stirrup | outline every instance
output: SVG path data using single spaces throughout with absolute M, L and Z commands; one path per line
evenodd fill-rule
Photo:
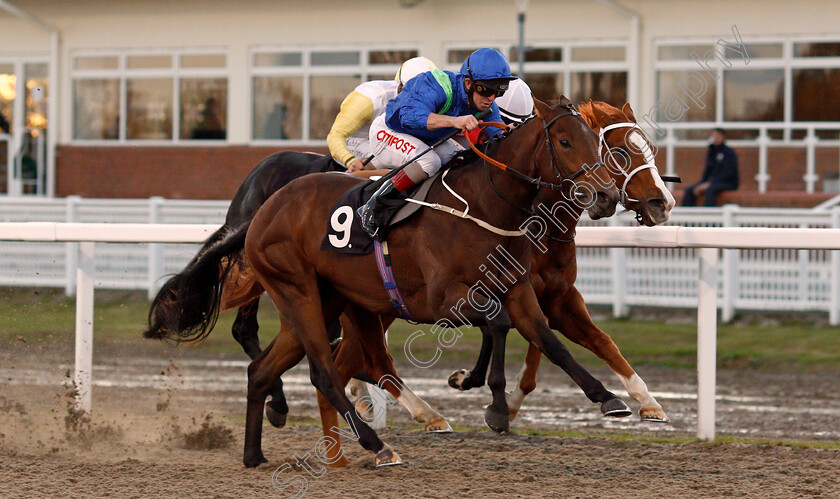
M 371 238 L 375 237 L 379 230 L 379 228 L 374 224 L 373 215 L 373 207 L 366 204 L 357 209 L 357 213 L 360 219 L 360 224 L 363 229 Z

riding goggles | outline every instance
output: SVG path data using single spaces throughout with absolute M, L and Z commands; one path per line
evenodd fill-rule
M 509 86 L 505 83 L 499 85 L 495 87 L 492 87 L 484 83 L 474 82 L 474 88 L 475 92 L 481 96 L 487 98 L 492 96 L 499 97 L 503 96 L 507 90 Z

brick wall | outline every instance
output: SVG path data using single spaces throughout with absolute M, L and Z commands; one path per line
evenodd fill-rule
M 770 176 L 767 187 L 767 191 L 804 191 L 806 187 L 804 179 L 806 160 L 806 149 L 799 147 L 773 147 L 768 150 L 768 172 Z M 699 182 L 705 165 L 706 148 L 677 148 L 674 153 L 675 171 L 683 180 L 684 186 Z M 758 161 L 759 151 L 757 147 L 735 147 L 734 150 L 738 156 L 740 185 L 738 190 L 757 191 L 758 185 L 755 177 L 758 172 Z M 820 178 L 814 190 L 821 192 L 823 187 L 822 180 L 827 172 L 837 172 L 840 152 L 835 148 L 823 147 L 815 149 L 815 172 Z M 659 148 L 656 160 L 664 175 L 665 149 Z
M 160 196 L 173 199 L 230 199 L 242 181 L 255 165 L 265 157 L 285 148 L 237 146 L 203 147 L 199 146 L 168 147 L 146 146 L 89 147 L 64 145 L 58 147 L 56 195 L 61 196 L 75 195 L 97 198 L 147 198 L 151 196 Z M 768 156 L 770 179 L 768 191 L 792 192 L 797 190 L 806 197 L 804 179 L 805 150 L 801 148 L 772 148 Z M 738 197 L 744 205 L 775 206 L 791 204 L 788 196 L 758 196 L 755 176 L 758 170 L 758 148 L 748 147 L 734 149 L 739 157 L 740 188 Z M 675 187 L 676 192 L 700 180 L 705 159 L 706 148 L 680 148 L 675 151 L 675 171 L 683 180 L 683 184 Z M 831 148 L 819 148 L 816 154 L 816 170 L 821 179 L 826 172 L 838 170 L 838 150 Z M 793 195 L 796 205 L 815 205 L 827 196 L 815 194 L 812 200 Z M 664 150 L 660 149 L 656 160 L 659 165 L 665 165 Z M 314 152 L 326 153 L 326 148 L 311 148 Z M 748 203 L 744 197 L 754 197 L 749 193 L 755 193 L 757 197 Z M 822 180 L 817 183 L 817 192 L 822 190 Z
M 156 196 L 174 199 L 231 199 L 244 178 L 260 160 L 283 148 L 238 146 L 204 147 L 197 146 L 181 147 L 120 146 L 114 147 L 87 147 L 66 145 L 58 147 L 56 165 L 56 195 L 61 197 L 71 195 L 95 198 L 145 198 Z M 316 152 L 325 153 L 326 149 L 311 148 Z

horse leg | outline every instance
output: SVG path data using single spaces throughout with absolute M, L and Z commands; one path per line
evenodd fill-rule
M 536 388 L 536 379 L 542 355 L 538 348 L 531 342 L 528 348 L 525 361 L 517 376 L 516 382 L 516 386 L 509 396 L 508 401 L 510 412 L 510 419 L 512 420 L 517 416 L 525 397 Z
M 629 407 L 618 397 L 606 389 L 600 381 L 595 378 L 579 364 L 552 331 L 549 327 L 530 284 L 515 287 L 509 294 L 505 304 L 509 311 L 514 327 L 529 341 L 534 344 L 553 363 L 562 368 L 583 391 L 586 396 L 593 402 L 601 404 L 601 410 L 603 414 L 613 416 L 630 413 Z
M 238 308 L 237 313 L 232 329 L 232 334 L 236 340 L 242 347 L 246 354 L 253 360 L 262 350 L 259 344 L 258 332 L 259 326 L 257 322 L 257 314 L 259 306 L 259 298 L 257 298 Z
M 259 297 L 238 309 L 235 321 L 232 327 L 232 334 L 248 356 L 253 360 L 261 351 L 258 334 L 259 326 L 257 320 L 257 315 L 259 307 Z M 272 390 L 271 399 L 265 406 L 265 416 L 274 427 L 280 428 L 285 426 L 289 410 L 283 389 L 282 379 L 278 377 Z
M 509 431 L 511 417 L 506 398 L 505 387 L 506 383 L 505 376 L 505 351 L 506 337 L 510 327 L 510 319 L 506 310 L 502 309 L 498 317 L 490 321 L 490 329 L 492 333 L 492 359 L 487 383 L 493 395 L 493 403 L 485 409 L 485 422 L 489 428 L 499 433 L 505 433 Z
M 492 357 L 488 382 L 493 398 L 492 402 L 485 410 L 485 422 L 489 428 L 500 433 L 509 432 L 509 411 L 506 399 L 504 363 L 505 340 L 511 324 L 508 312 L 497 302 L 467 286 L 463 283 L 454 282 L 447 287 L 439 309 L 460 323 L 469 324 L 483 324 L 490 334 L 492 347 Z M 487 340 L 487 334 L 482 335 L 483 342 Z
M 307 280 L 301 280 L 296 285 L 284 286 L 285 296 L 277 294 L 280 289 L 275 288 L 267 291 L 275 302 L 284 305 L 284 320 L 291 320 L 292 326 L 305 349 L 310 366 L 310 377 L 313 384 L 344 418 L 353 430 L 353 434 L 362 447 L 375 453 L 375 466 L 381 466 L 401 463 L 398 455 L 380 440 L 376 433 L 358 414 L 344 392 L 344 382 L 333 360 L 323 314 L 327 311 L 337 311 L 333 317 L 337 316 L 345 307 L 346 302 L 342 297 L 329 299 L 320 293 L 325 290 L 307 289 L 315 286 L 307 286 Z M 376 332 L 382 342 L 381 331 Z M 306 278 L 305 270 L 300 277 Z M 342 306 L 334 306 L 340 301 Z
M 265 399 L 282 373 L 299 363 L 305 353 L 303 347 L 289 328 L 284 324 L 277 336 L 265 350 L 248 366 L 248 398 L 246 416 L 246 433 L 243 462 L 246 467 L 255 467 L 266 461 L 261 449 L 262 416 Z
M 454 372 L 448 377 L 448 383 L 450 387 L 463 391 L 483 386 L 485 382 L 486 374 L 490 361 L 490 357 L 492 350 L 492 331 L 485 326 L 480 328 L 482 335 L 482 341 L 478 358 L 475 367 L 471 370 L 461 369 Z
M 642 405 L 639 413 L 642 420 L 654 422 L 668 422 L 668 418 L 661 406 L 650 393 L 645 383 L 638 375 L 623 356 L 610 336 L 593 323 L 582 297 L 576 288 L 572 287 L 564 296 L 562 300 L 556 300 L 548 315 L 551 326 L 559 331 L 571 340 L 593 352 L 607 364 L 615 373 L 622 383 L 630 396 Z
M 414 393 L 403 381 L 398 374 L 383 339 L 386 326 L 378 316 L 358 307 L 351 305 L 347 309 L 344 317 L 346 321 L 344 325 L 345 334 L 359 341 L 366 372 L 370 374 L 380 387 L 388 392 L 409 411 L 414 420 L 424 425 L 427 432 L 452 432 L 451 427 L 442 415 Z M 384 318 L 388 325 L 394 319 Z M 373 334 L 376 330 L 380 334 Z

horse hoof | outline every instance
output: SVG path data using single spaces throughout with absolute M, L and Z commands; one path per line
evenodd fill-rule
M 287 421 L 287 414 L 278 412 L 278 411 L 271 407 L 270 403 L 266 403 L 265 408 L 265 416 L 272 426 L 279 428 L 284 427 Z
M 452 433 L 453 431 L 447 421 L 442 417 L 437 417 L 427 422 L 425 426 L 425 432 L 442 433 Z
M 397 453 L 391 449 L 387 444 L 383 449 L 378 452 L 375 457 L 374 463 L 377 468 L 381 467 L 397 465 L 403 464 L 403 463 Z
M 642 421 L 646 422 L 665 423 L 670 423 L 669 419 L 662 409 L 661 407 L 647 407 L 641 409 L 639 413 Z
M 511 408 L 509 418 L 512 422 L 515 419 L 518 414 L 519 411 L 517 410 L 512 410 Z
M 619 398 L 615 398 L 606 402 L 601 405 L 601 411 L 604 416 L 619 418 L 631 416 L 632 412 L 628 406 Z
M 509 433 L 510 429 L 510 414 L 500 414 L 492 410 L 490 406 L 488 406 L 485 412 L 485 418 L 484 416 L 485 424 L 492 430 L 501 434 Z
M 458 390 L 463 391 L 468 390 L 473 387 L 467 385 L 466 382 L 470 375 L 470 371 L 465 369 L 461 369 L 454 372 L 449 376 L 448 381 L 449 386 Z
M 267 463 L 268 461 L 264 456 L 261 451 L 260 451 L 255 454 L 246 454 L 243 459 L 243 463 L 246 468 L 253 468 L 257 467 L 263 463 Z

